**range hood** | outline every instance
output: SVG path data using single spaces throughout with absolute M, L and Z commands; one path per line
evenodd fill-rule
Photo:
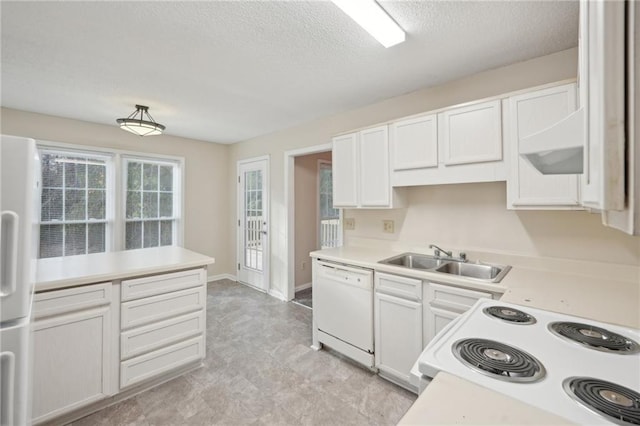
M 520 155 L 527 160 L 539 171 L 543 174 L 582 174 L 584 169 L 585 123 L 585 109 L 581 108 L 576 111 L 554 125 L 539 132 L 521 139 L 519 149 Z

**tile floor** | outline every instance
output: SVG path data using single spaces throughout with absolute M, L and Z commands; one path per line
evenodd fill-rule
M 296 292 L 294 297 L 293 302 L 303 305 L 310 308 L 313 308 L 312 299 L 312 288 L 306 288 L 308 289 L 301 290 Z
M 395 425 L 415 399 L 414 395 L 388 382 L 340 357 L 323 350 L 318 352 L 311 350 L 311 309 L 291 303 L 285 303 L 267 295 L 228 280 L 222 280 L 209 284 L 207 314 L 207 354 L 204 367 L 113 406 L 74 422 L 73 426 L 88 425 L 368 425 Z

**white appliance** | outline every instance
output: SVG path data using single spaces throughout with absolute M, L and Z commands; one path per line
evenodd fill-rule
M 417 380 L 433 377 L 440 371 L 444 371 L 568 419 L 579 424 L 609 423 L 614 424 L 637 424 L 640 420 L 640 330 L 622 327 L 518 305 L 482 299 L 456 321 L 440 333 L 421 355 L 417 363 Z
M 320 342 L 370 368 L 374 367 L 373 324 L 373 270 L 353 267 L 324 261 L 316 261 L 314 265 L 314 275 L 313 286 L 315 335 Z
M 35 142 L 31 139 L 0 135 L 1 208 L 0 257 L 0 425 L 21 425 L 30 424 L 30 404 L 31 400 L 30 383 L 31 343 L 30 320 L 37 259 L 38 223 L 40 200 L 40 164 Z

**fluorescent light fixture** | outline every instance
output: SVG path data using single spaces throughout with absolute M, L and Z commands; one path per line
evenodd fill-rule
M 405 33 L 399 26 L 382 8 L 375 0 L 331 0 L 337 6 L 370 34 L 384 46 L 387 48 L 405 41 Z

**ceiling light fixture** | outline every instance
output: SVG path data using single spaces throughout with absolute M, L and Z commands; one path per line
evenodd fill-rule
M 121 118 L 116 120 L 120 127 L 122 129 L 140 136 L 160 135 L 166 127 L 163 125 L 156 122 L 150 115 L 148 111 L 149 107 L 142 105 L 136 105 L 136 110 L 126 118 Z
M 332 0 L 333 3 L 349 16 L 384 46 L 387 48 L 405 41 L 405 33 L 400 27 L 384 10 L 375 0 Z

